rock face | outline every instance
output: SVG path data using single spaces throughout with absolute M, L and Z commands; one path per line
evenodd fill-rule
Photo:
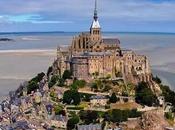
M 125 129 L 130 130 L 132 129 L 137 130 L 164 130 L 166 126 L 167 128 L 169 125 L 167 121 L 165 120 L 164 115 L 162 110 L 152 110 L 154 111 L 149 111 L 144 113 L 141 118 L 133 121 L 129 121 L 125 124 L 127 124 L 127 128 Z
M 164 130 L 164 126 L 165 127 L 169 126 L 168 122 L 165 120 L 164 116 L 163 111 L 152 111 L 150 112 L 145 112 L 147 113 L 143 114 L 142 119 L 142 128 L 145 130 Z

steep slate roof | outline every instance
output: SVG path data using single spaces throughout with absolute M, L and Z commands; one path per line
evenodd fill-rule
M 93 95 L 95 96 L 91 96 L 90 99 L 109 99 L 105 96 L 101 95 Z
M 91 124 L 87 125 L 78 125 L 78 130 L 102 130 L 101 125 L 99 124 Z
M 96 29 L 100 28 L 100 25 L 98 20 L 94 20 L 91 26 L 91 28 L 98 28 Z
M 115 38 L 106 38 L 101 40 L 103 40 L 103 43 L 108 44 L 120 44 L 120 43 L 119 39 Z
M 112 54 L 112 53 L 108 51 L 106 52 L 81 52 L 77 54 L 79 55 L 74 55 L 73 58 L 82 57 L 96 56 L 111 56 Z

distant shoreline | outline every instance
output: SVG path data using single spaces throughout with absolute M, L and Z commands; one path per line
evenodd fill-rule
M 30 53 L 35 52 L 52 52 L 57 50 L 55 49 L 15 49 L 17 50 L 13 49 L 15 50 L 0 50 L 0 53 L 20 53 L 18 52 L 23 53 L 29 53 L 32 52 Z
M 14 35 L 14 34 L 18 35 L 22 34 L 24 35 L 33 34 L 37 35 L 38 34 L 72 34 L 70 33 L 74 34 L 77 33 L 77 34 L 81 32 L 77 31 L 69 31 L 71 32 L 67 31 L 68 32 L 62 31 L 47 31 L 49 32 L 45 31 L 41 32 L 40 31 L 36 32 L 38 31 L 34 32 L 0 32 L 0 35 Z M 124 34 L 148 34 L 152 35 L 150 34 L 165 35 L 175 35 L 175 32 L 128 32 L 120 31 L 122 32 L 118 31 L 103 31 L 103 33 L 109 33 Z

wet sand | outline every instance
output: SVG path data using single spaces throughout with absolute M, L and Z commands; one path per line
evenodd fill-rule
M 40 72 L 46 72 L 48 67 L 51 65 L 55 58 L 56 54 L 55 50 L 27 50 L 25 52 L 21 51 L 15 52 L 17 51 L 6 52 L 0 53 L 0 93 L 0 97 L 7 95 L 10 90 L 15 90 L 22 82 L 30 79 Z

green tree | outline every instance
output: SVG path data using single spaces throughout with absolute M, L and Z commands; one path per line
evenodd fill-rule
M 65 80 L 62 78 L 60 78 L 59 81 L 58 86 L 63 87 L 64 86 Z
M 91 88 L 97 90 L 98 89 L 97 84 L 98 83 L 92 83 Z
M 45 73 L 43 72 L 39 73 L 38 72 L 37 76 L 36 76 L 29 81 L 27 87 L 26 85 L 27 89 L 27 93 L 29 94 L 33 91 L 37 91 L 35 90 L 39 88 L 39 83 L 43 78 L 45 75 Z
M 49 89 L 50 88 L 54 86 L 59 80 L 59 76 L 57 75 L 53 75 L 51 78 L 51 79 L 48 84 Z
M 112 93 L 112 94 L 109 100 L 111 104 L 112 103 L 115 103 L 120 100 L 117 98 L 115 93 Z
M 39 87 L 38 83 L 35 81 L 30 81 L 27 87 L 27 93 L 29 94 L 33 91 L 37 90 Z
M 52 66 L 50 66 L 47 71 L 47 76 L 48 78 L 50 74 L 53 70 Z
M 63 99 L 63 103 L 71 104 L 76 105 L 78 105 L 80 102 L 80 95 L 78 91 L 74 90 L 68 90 L 64 92 Z
M 60 113 L 63 109 L 60 105 L 55 105 L 54 107 L 55 115 L 59 115 Z
M 62 76 L 62 77 L 64 80 L 69 79 L 71 79 L 72 74 L 69 70 L 65 70 Z
M 104 118 L 106 121 L 110 121 L 114 123 L 118 122 L 119 123 L 120 122 L 127 121 L 128 118 L 134 118 L 142 116 L 141 115 L 141 114 L 139 111 L 138 113 L 136 109 L 130 110 L 129 109 L 123 110 L 118 109 L 114 109 L 112 110 L 111 110 L 105 113 L 104 116 L 105 114 Z
M 98 117 L 98 112 L 94 111 L 87 111 L 83 110 L 79 112 L 80 119 L 86 124 L 96 123 L 96 121 Z
M 43 72 L 39 73 L 38 74 L 38 75 L 32 79 L 30 80 L 36 82 L 40 82 L 43 78 L 45 75 L 45 73 Z M 29 82 L 30 82 L 30 81 L 29 80 Z
M 129 95 L 133 95 L 135 91 L 135 85 L 131 83 L 128 83 L 126 88 L 128 92 Z
M 81 88 L 85 87 L 86 83 L 86 81 L 84 80 L 75 80 L 74 83 L 75 84 L 79 87 L 77 88 Z

